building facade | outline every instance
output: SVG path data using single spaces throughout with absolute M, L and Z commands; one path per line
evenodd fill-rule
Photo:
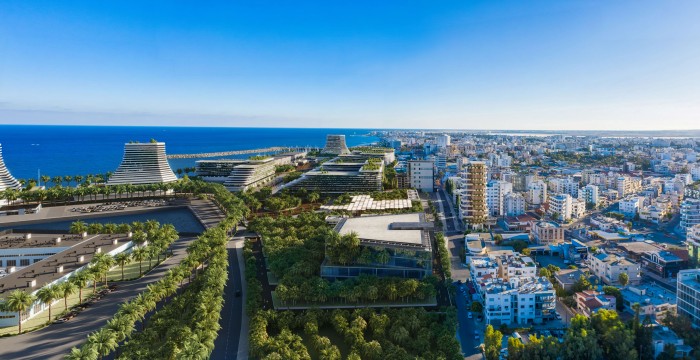
M 328 154 L 337 155 L 350 154 L 350 150 L 348 148 L 346 144 L 346 140 L 345 135 L 337 135 L 329 134 L 326 138 L 326 143 L 321 153 Z
M 462 179 L 462 185 L 460 191 L 460 213 L 466 224 L 473 229 L 481 229 L 486 222 L 489 214 L 486 198 L 487 176 L 487 167 L 485 163 L 481 161 L 472 161 L 466 164 L 464 172 L 461 173 Z
M 15 189 L 20 190 L 21 186 L 20 182 L 11 175 L 4 162 L 2 155 L 2 147 L 0 143 L 0 191 L 3 191 L 7 189 Z M 0 200 L 0 205 L 1 205 L 4 200 Z
M 524 197 L 519 193 L 512 192 L 505 195 L 503 200 L 504 206 L 504 210 L 505 216 L 516 216 L 520 215 L 525 214 L 526 206 L 526 202 Z
M 434 178 L 434 166 L 433 162 L 425 160 L 412 160 L 408 162 L 408 174 L 410 185 L 410 187 L 423 192 L 433 192 L 435 183 Z
M 687 199 L 682 202 L 680 209 L 680 223 L 679 225 L 685 234 L 694 226 L 700 224 L 700 199 Z
M 677 310 L 678 314 L 689 318 L 694 328 L 700 328 L 700 269 L 688 269 L 679 272 L 677 278 Z
M 533 236 L 536 243 L 540 245 L 553 245 L 565 242 L 564 241 L 564 229 L 557 224 L 552 222 L 538 221 L 533 223 L 531 232 Z
M 629 284 L 638 284 L 641 280 L 641 270 L 640 265 L 625 258 L 603 252 L 597 254 L 589 257 L 590 262 L 589 266 L 593 275 L 601 279 L 603 283 L 609 285 L 620 286 L 619 277 L 621 273 L 627 273 L 629 280 Z
M 176 181 L 177 177 L 172 170 L 167 160 L 164 142 L 152 142 L 150 143 L 129 143 L 125 144 L 123 160 L 121 164 L 107 182 L 109 186 L 114 185 L 168 183 Z

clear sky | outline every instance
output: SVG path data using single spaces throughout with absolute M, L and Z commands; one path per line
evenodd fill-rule
M 325 127 L 491 129 L 700 129 L 700 0 L 472 1 L 299 1 L 55 1 L 4 0 L 0 2 L 0 123 Z

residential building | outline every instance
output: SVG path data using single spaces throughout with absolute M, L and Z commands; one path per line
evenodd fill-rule
M 575 218 L 580 219 L 584 217 L 586 212 L 586 203 L 583 199 L 579 198 L 572 198 L 571 207 L 571 214 L 572 218 Z
M 641 264 L 649 271 L 663 278 L 671 278 L 676 277 L 678 271 L 688 268 L 688 261 L 687 257 L 681 257 L 670 251 L 664 250 L 656 250 L 654 251 L 648 251 L 643 254 L 641 260 Z
M 504 199 L 505 195 L 512 192 L 512 184 L 508 182 L 501 180 L 492 180 L 488 182 L 486 190 L 486 196 L 487 206 L 489 210 L 490 215 L 497 217 L 502 217 L 505 211 L 504 204 Z
M 20 182 L 11 175 L 4 162 L 2 155 L 2 147 L 0 143 L 0 192 L 9 189 L 15 189 L 20 190 L 21 186 Z M 1 206 L 4 200 L 0 199 L 0 204 Z
M 655 325 L 652 330 L 652 344 L 654 351 L 654 358 L 658 358 L 661 353 L 668 349 L 666 347 L 672 345 L 675 350 L 675 354 L 671 354 L 673 358 L 688 358 L 693 348 L 690 346 L 684 344 L 684 340 L 681 338 L 674 332 L 667 327 L 659 325 Z
M 690 319 L 693 327 L 696 328 L 700 328 L 700 269 L 690 269 L 686 270 L 682 270 L 678 273 L 677 280 L 677 311 L 679 315 L 685 316 Z
M 639 304 L 639 311 L 641 317 L 649 316 L 658 320 L 662 318 L 666 312 L 670 311 L 675 313 L 677 300 L 676 293 L 653 283 L 640 283 L 621 289 L 624 310 L 633 315 L 636 311 L 634 308 L 635 304 Z
M 587 204 L 592 204 L 596 207 L 600 204 L 599 190 L 598 186 L 590 184 L 583 187 L 580 192 L 581 198 L 583 198 Z
M 687 239 L 686 241 L 689 258 L 689 263 L 691 267 L 696 267 L 700 266 L 700 225 L 696 225 L 689 229 L 687 235 Z
M 633 178 L 626 176 L 621 176 L 616 179 L 616 189 L 620 197 L 624 197 L 635 193 L 641 190 L 641 179 L 637 178 Z
M 479 287 L 479 291 L 482 295 L 484 300 L 484 311 L 486 323 L 497 326 L 502 324 L 511 325 L 520 325 L 539 324 L 555 318 L 555 291 L 553 286 L 546 277 L 513 277 L 507 280 L 500 278 L 494 278 L 486 279 Z
M 644 201 L 644 197 L 634 196 L 629 196 L 619 201 L 618 206 L 619 204 L 619 212 L 627 217 L 631 218 L 638 214 L 639 210 L 643 205 Z
M 245 163 L 235 166 L 224 183 L 224 186 L 230 191 L 245 191 L 254 188 L 264 186 L 272 182 L 275 177 L 275 168 L 276 166 L 273 157 L 259 160 L 250 160 Z
M 177 180 L 177 177 L 171 168 L 167 160 L 164 142 L 152 142 L 150 143 L 125 143 L 123 160 L 111 177 L 107 180 L 107 185 L 146 184 L 162 183 L 173 182 Z
M 687 199 L 682 202 L 680 209 L 680 222 L 679 226 L 683 231 L 686 235 L 690 228 L 696 225 L 700 224 L 700 199 Z
M 609 295 L 592 290 L 586 290 L 584 291 L 575 293 L 575 296 L 577 307 L 583 315 L 590 317 L 601 309 L 612 310 L 616 310 L 616 300 L 615 296 Z
M 460 190 L 460 214 L 466 223 L 470 228 L 477 229 L 482 228 L 486 222 L 488 217 L 488 208 L 486 200 L 487 168 L 484 162 L 480 161 L 472 161 L 466 164 L 465 170 L 462 174 L 462 186 Z
M 510 217 L 525 214 L 525 206 L 526 204 L 524 196 L 519 193 L 511 192 L 504 195 L 503 199 L 504 215 Z
M 345 135 L 333 135 L 329 134 L 326 138 L 326 143 L 321 153 L 328 154 L 337 155 L 350 154 L 350 151 L 347 146 L 346 143 Z
M 566 178 L 555 178 L 550 181 L 550 184 L 554 193 L 561 194 L 568 194 L 574 198 L 579 196 L 579 183 L 570 177 Z
M 572 218 L 572 197 L 568 194 L 557 194 L 549 198 L 549 214 L 555 219 L 566 222 Z
M 408 162 L 408 174 L 410 187 L 425 192 L 433 192 L 435 183 L 434 178 L 434 166 L 433 162 L 425 160 L 412 160 Z
M 623 257 L 612 254 L 607 254 L 601 251 L 597 254 L 589 257 L 590 263 L 589 267 L 593 275 L 601 279 L 604 284 L 619 286 L 619 275 L 622 273 L 627 273 L 629 280 L 629 284 L 635 284 L 641 282 L 641 270 L 640 265 Z
M 352 233 L 356 233 L 360 240 L 360 254 L 366 253 L 367 257 L 360 255 L 357 260 L 349 264 L 336 263 L 327 255 L 321 266 L 321 277 L 332 280 L 349 278 L 367 274 L 382 277 L 395 277 L 420 279 L 432 274 L 432 253 L 429 232 L 434 225 L 430 222 L 426 222 L 424 214 L 420 213 L 368 216 L 353 218 L 342 218 L 333 229 L 342 236 Z
M 547 185 L 541 180 L 531 182 L 528 186 L 528 194 L 527 201 L 532 205 L 540 205 L 548 202 L 548 194 Z
M 587 277 L 585 273 L 579 269 L 562 269 L 554 274 L 555 281 L 566 291 L 571 291 L 575 283 L 579 280 L 581 276 Z
M 564 242 L 564 229 L 557 224 L 552 222 L 542 221 L 538 221 L 533 223 L 531 230 L 533 236 L 536 243 L 540 245 L 551 245 L 558 244 Z
M 445 134 L 441 134 L 436 137 L 436 143 L 438 148 L 443 149 L 448 148 L 451 144 L 451 139 L 450 135 Z
M 308 191 L 316 191 L 320 193 L 372 192 L 383 190 L 382 183 L 384 167 L 382 156 L 378 157 L 371 157 L 360 155 L 342 155 L 324 163 L 318 168 L 305 173 L 299 178 L 284 185 L 284 187 L 294 190 L 306 189 Z

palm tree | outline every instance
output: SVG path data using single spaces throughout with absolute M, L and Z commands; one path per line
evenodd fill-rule
M 7 297 L 3 307 L 6 311 L 14 312 L 18 312 L 18 333 L 22 333 L 22 313 L 27 311 L 32 305 L 35 300 L 35 297 L 21 290 L 14 290 Z
M 50 181 L 51 177 L 47 175 L 42 175 L 40 178 L 41 182 L 45 183 L 44 184 L 45 187 L 46 185 L 46 183 Z
M 88 342 L 97 352 L 101 359 L 105 356 L 109 355 L 118 345 L 117 336 L 114 332 L 106 328 L 102 328 L 96 332 L 92 333 L 88 338 Z
M 81 234 L 87 231 L 88 227 L 86 223 L 82 221 L 76 221 L 72 223 L 71 222 L 70 229 L 71 230 L 69 230 L 71 234 Z
M 69 281 L 65 281 L 59 285 L 59 294 L 63 297 L 64 301 L 64 311 L 67 310 L 67 300 L 69 296 L 73 294 L 78 290 L 76 285 L 73 282 Z
M 88 275 L 84 270 L 79 272 L 74 276 L 70 279 L 78 288 L 79 294 L 79 303 L 82 304 L 82 294 L 83 288 L 87 286 L 87 284 L 90 279 L 89 274 Z
M 121 268 L 121 279 L 123 282 L 124 278 L 124 267 L 130 260 L 130 254 L 126 253 L 127 252 L 123 252 L 118 254 L 114 257 L 114 258 L 116 262 Z
M 69 187 L 73 179 L 73 177 L 69 175 L 67 175 L 63 177 L 65 182 L 66 182 Z
M 58 286 L 54 284 L 45 286 L 38 291 L 36 295 L 39 301 L 43 303 L 48 305 L 48 322 L 52 322 L 52 303 L 61 297 L 58 290 Z
M 140 276 L 143 274 L 142 269 L 142 263 L 145 258 L 147 257 L 146 248 L 142 247 L 136 247 L 132 252 L 132 257 L 135 261 L 139 261 L 139 266 Z
M 82 183 L 83 177 L 84 176 L 78 175 L 77 175 L 73 177 L 76 183 L 76 186 L 80 185 Z
M 67 360 L 94 360 L 98 354 L 96 349 L 92 346 L 85 345 L 80 348 L 73 347 L 70 353 L 64 358 Z
M 52 178 L 52 182 L 54 185 L 55 186 L 53 187 L 62 185 L 63 177 L 61 176 L 55 176 Z

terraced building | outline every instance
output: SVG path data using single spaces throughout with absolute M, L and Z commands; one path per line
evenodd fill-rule
M 161 142 L 153 142 L 149 143 L 125 143 L 123 160 L 119 167 L 109 179 L 106 185 L 143 184 L 165 183 L 177 181 L 177 177 L 172 170 L 166 158 L 165 143 Z
M 19 181 L 12 176 L 9 171 L 6 167 L 2 155 L 2 147 L 0 143 L 0 191 L 4 191 L 4 190 L 9 188 L 14 189 L 20 189 L 21 185 Z

